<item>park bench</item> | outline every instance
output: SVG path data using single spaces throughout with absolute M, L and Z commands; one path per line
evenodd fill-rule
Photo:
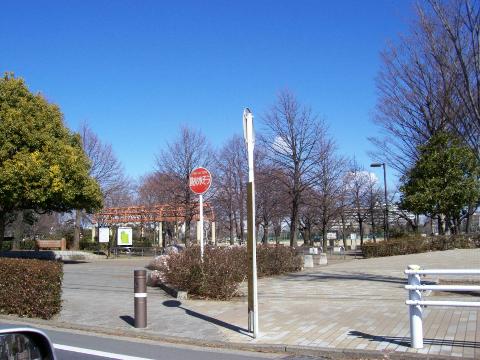
M 63 251 L 66 250 L 66 242 L 65 238 L 60 239 L 62 240 L 36 240 L 36 244 L 39 250 L 50 249 L 59 249 Z

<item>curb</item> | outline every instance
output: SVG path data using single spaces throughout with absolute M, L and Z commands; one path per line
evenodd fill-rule
M 172 336 L 149 332 L 148 329 L 134 329 L 130 330 L 105 328 L 96 326 L 89 326 L 56 321 L 30 318 L 22 318 L 10 315 L 6 315 L 0 314 L 0 320 L 16 323 L 23 325 L 43 326 L 52 330 L 73 330 L 88 333 L 84 335 L 91 335 L 94 333 L 111 336 L 123 337 L 131 340 L 131 337 L 142 340 L 148 340 L 171 344 L 196 346 L 230 350 L 251 351 L 269 353 L 276 353 L 288 355 L 309 356 L 317 357 L 326 360 L 368 360 L 372 359 L 411 360 L 423 359 L 424 360 L 458 360 L 460 357 L 449 356 L 445 355 L 434 355 L 415 353 L 389 351 L 369 350 L 343 349 L 320 347 L 274 344 L 244 343 L 221 341 L 204 340 L 184 337 Z M 476 360 L 472 357 L 462 357 L 463 360 Z

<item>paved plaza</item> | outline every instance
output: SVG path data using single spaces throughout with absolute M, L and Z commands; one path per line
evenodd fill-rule
M 408 308 L 404 303 L 408 293 L 404 288 L 406 277 L 402 272 L 408 264 L 417 264 L 426 268 L 480 268 L 480 249 L 470 250 L 457 250 L 372 259 L 360 259 L 334 263 L 299 273 L 259 280 L 259 323 L 261 336 L 254 340 L 246 334 L 247 322 L 247 310 L 246 297 L 241 297 L 233 301 L 175 300 L 158 288 L 148 288 L 148 328 L 144 330 L 134 329 L 139 333 L 190 338 L 199 340 L 265 344 L 294 345 L 319 348 L 354 349 L 413 352 L 417 352 L 409 347 L 409 331 Z M 133 269 L 145 266 L 149 258 L 136 258 L 93 261 L 84 263 L 65 264 L 65 272 L 63 294 L 63 309 L 56 322 L 122 330 L 132 330 L 133 312 Z M 471 358 L 480 358 L 480 310 L 476 308 L 456 308 L 430 307 L 424 310 L 424 349 L 417 351 L 434 355 L 448 355 Z M 430 295 L 429 300 L 460 298 L 458 294 L 439 293 Z M 477 294 L 460 295 L 463 300 L 475 301 L 479 299 Z

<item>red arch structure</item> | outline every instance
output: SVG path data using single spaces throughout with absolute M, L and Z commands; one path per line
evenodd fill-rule
M 164 205 L 158 204 L 151 206 L 137 206 L 117 207 L 105 208 L 94 215 L 94 222 L 105 226 L 117 224 L 137 224 L 163 222 L 184 221 L 186 216 L 186 207 L 182 206 Z M 215 221 L 213 209 L 208 202 L 204 204 L 204 219 L 210 221 Z M 193 209 L 193 220 L 199 220 L 199 207 L 197 203 Z

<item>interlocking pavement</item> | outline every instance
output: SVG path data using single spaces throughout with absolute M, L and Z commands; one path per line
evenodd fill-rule
M 480 358 L 480 309 L 474 308 L 428 307 L 424 312 L 424 347 L 421 351 L 409 348 L 409 330 L 408 307 L 405 303 L 407 292 L 404 288 L 406 277 L 402 271 L 410 264 L 416 264 L 426 268 L 480 268 L 480 249 L 470 250 L 456 250 L 371 259 L 360 259 L 334 263 L 299 273 L 258 280 L 259 301 L 259 318 L 260 338 L 252 339 L 247 332 L 247 308 L 246 297 L 240 297 L 232 301 L 174 300 L 158 288 L 148 288 L 148 327 L 145 331 L 163 335 L 184 337 L 209 341 L 223 341 L 239 343 L 274 344 L 320 348 L 414 352 L 436 355 L 451 355 L 461 357 Z M 93 261 L 88 263 L 66 264 L 63 294 L 64 304 L 58 322 L 106 327 L 117 329 L 131 329 L 133 306 L 133 269 L 145 266 L 149 259 L 133 259 Z M 430 299 L 460 299 L 472 301 L 480 301 L 475 294 L 459 295 L 431 293 Z M 241 289 L 246 294 L 246 285 Z

